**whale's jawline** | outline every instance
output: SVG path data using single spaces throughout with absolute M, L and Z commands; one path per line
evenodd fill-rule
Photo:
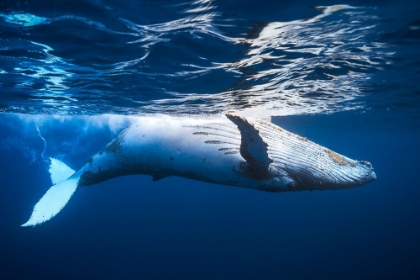
M 311 191 L 316 190 L 333 190 L 353 188 L 362 186 L 375 180 L 376 176 L 368 177 L 357 180 L 347 181 L 349 180 L 338 180 L 333 182 L 330 180 L 320 178 L 315 176 L 314 174 L 304 169 L 294 169 L 286 168 L 285 170 L 288 174 L 295 182 L 295 184 L 291 190 L 301 191 L 305 191 L 307 190 Z

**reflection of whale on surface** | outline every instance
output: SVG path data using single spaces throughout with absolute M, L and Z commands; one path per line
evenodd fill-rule
M 34 226 L 52 218 L 62 209 L 78 187 L 87 186 L 120 176 L 134 174 L 150 174 L 155 180 L 169 176 L 179 176 L 213 183 L 250 188 L 271 192 L 336 189 L 354 187 L 370 182 L 377 178 L 369 162 L 361 161 L 354 161 L 272 124 L 261 120 L 249 121 L 243 117 L 227 114 L 227 118 L 207 119 L 178 118 L 174 117 L 141 117 L 127 129 L 122 132 L 103 150 L 89 159 L 85 166 L 75 172 L 58 160 L 52 159 L 50 170 L 53 185 L 35 206 L 31 217 L 23 226 Z

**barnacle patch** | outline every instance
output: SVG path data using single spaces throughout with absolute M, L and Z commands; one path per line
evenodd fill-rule
M 306 142 L 309 140 L 305 137 L 299 136 L 297 136 L 298 139 L 302 141 Z
M 347 165 L 347 161 L 340 155 L 328 149 L 325 150 L 332 160 L 340 165 L 345 166 Z

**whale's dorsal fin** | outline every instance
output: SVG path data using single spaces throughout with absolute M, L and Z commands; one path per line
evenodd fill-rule
M 241 134 L 241 140 L 240 153 L 242 157 L 246 160 L 248 169 L 250 169 L 246 170 L 256 177 L 264 177 L 269 171 L 270 165 L 273 161 L 268 155 L 268 146 L 264 141 L 261 136 L 258 130 L 246 119 L 236 115 L 230 114 L 226 114 L 226 117 L 230 120 L 235 124 L 236 124 Z

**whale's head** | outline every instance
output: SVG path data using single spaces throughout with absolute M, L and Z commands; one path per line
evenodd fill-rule
M 355 187 L 363 185 L 369 183 L 373 181 L 377 178 L 372 166 L 370 162 L 361 160 L 363 161 L 355 161 L 349 164 L 348 168 L 342 168 L 342 166 L 337 166 L 331 170 L 329 178 L 324 184 L 327 185 L 332 184 L 336 185 L 340 188 Z M 341 182 L 338 185 L 337 182 Z
M 241 145 L 240 150 L 241 156 L 247 161 L 242 173 L 260 180 L 259 189 L 272 192 L 283 191 L 315 190 L 338 189 L 360 186 L 375 180 L 376 176 L 370 163 L 366 161 L 353 160 L 300 136 L 267 122 L 260 120 L 252 122 L 238 116 L 227 114 L 228 118 L 237 125 L 241 133 Z
M 369 183 L 377 179 L 371 163 L 364 161 L 360 161 L 352 160 L 341 155 L 335 154 L 340 157 L 340 159 L 327 157 L 312 161 L 308 159 L 302 159 L 299 164 L 287 165 L 284 170 L 293 181 L 288 186 L 288 190 L 314 190 L 341 189 L 355 187 Z

